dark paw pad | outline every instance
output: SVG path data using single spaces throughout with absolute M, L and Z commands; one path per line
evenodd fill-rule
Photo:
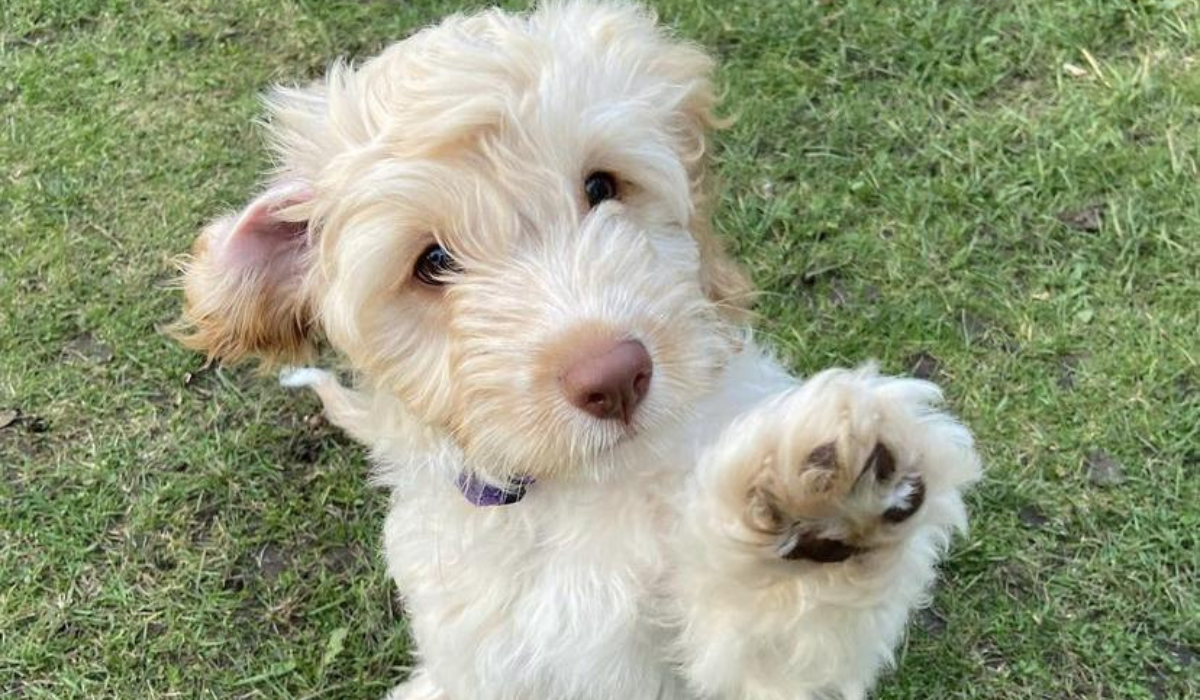
M 889 523 L 901 523 L 913 516 L 921 507 L 925 499 L 925 484 L 919 475 L 910 475 L 903 478 L 900 485 L 908 484 L 910 489 L 908 496 L 905 502 L 899 505 L 891 507 L 882 514 L 882 519 Z
M 895 457 L 887 447 L 881 442 L 876 445 L 867 459 L 863 471 L 865 473 L 873 473 L 878 481 L 886 481 L 895 473 L 896 467 Z
M 860 552 L 859 548 L 841 541 L 823 538 L 813 535 L 798 534 L 793 542 L 789 544 L 781 554 L 784 559 L 795 561 L 802 560 L 812 561 L 818 563 L 838 563 Z

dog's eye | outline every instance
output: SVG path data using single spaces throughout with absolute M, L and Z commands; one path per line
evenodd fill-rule
M 448 277 L 461 271 L 461 269 L 450 254 L 439 245 L 433 244 L 424 250 L 417 261 L 414 270 L 414 276 L 421 282 L 430 286 L 441 286 L 447 283 Z
M 618 198 L 618 188 L 616 180 L 613 174 L 603 171 L 597 171 L 588 175 L 584 184 L 584 190 L 590 207 L 594 207 L 603 201 Z

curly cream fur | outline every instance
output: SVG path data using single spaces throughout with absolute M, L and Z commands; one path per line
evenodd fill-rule
M 929 592 L 936 561 L 965 519 L 960 492 L 980 474 L 968 432 L 935 407 L 940 394 L 928 383 L 878 376 L 872 369 L 831 371 L 800 383 L 753 341 L 745 326 L 746 278 L 709 229 L 707 134 L 715 125 L 711 61 L 701 50 L 666 34 L 648 12 L 626 3 L 547 2 L 527 15 L 492 11 L 448 18 L 357 66 L 337 64 L 317 84 L 271 92 L 267 128 L 278 157 L 276 174 L 241 219 L 221 219 L 200 236 L 185 282 L 190 345 L 218 356 L 296 356 L 320 332 L 354 370 L 358 386 L 349 389 L 317 369 L 288 374 L 285 382 L 317 390 L 332 421 L 371 448 L 378 482 L 394 494 L 383 536 L 387 563 L 405 601 L 421 662 L 411 678 L 393 691 L 395 700 L 784 699 L 863 696 L 889 659 L 909 613 Z M 651 386 L 629 425 L 592 418 L 565 399 L 559 378 L 582 349 L 629 339 L 641 341 L 654 361 Z M 467 503 L 454 484 L 463 471 L 494 481 L 516 474 L 538 479 L 518 504 L 486 509 Z M 435 242 L 451 252 L 460 268 L 442 288 L 422 284 L 412 273 L 420 254 Z M 789 559 L 805 537 L 835 538 L 853 547 L 854 557 L 830 563 Z M 595 171 L 613 172 L 619 182 L 619 198 L 589 209 L 582 181 Z M 303 236 L 287 237 L 265 222 L 303 223 Z M 865 468 L 886 444 L 888 469 Z

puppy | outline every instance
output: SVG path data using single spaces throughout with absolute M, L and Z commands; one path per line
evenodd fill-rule
M 212 222 L 197 239 L 185 275 L 184 344 L 227 362 L 255 356 L 269 363 L 303 363 L 319 337 L 338 351 L 358 379 L 352 390 L 318 369 L 289 373 L 285 382 L 316 389 L 332 421 L 371 448 L 379 482 L 392 490 L 384 537 L 387 563 L 404 599 L 419 652 L 420 667 L 388 696 L 397 700 L 862 699 L 891 657 L 910 611 L 924 601 L 951 535 L 967 521 L 960 493 L 981 475 L 969 432 L 937 408 L 940 391 L 928 382 L 879 376 L 873 368 L 829 370 L 800 382 L 754 342 L 746 325 L 747 282 L 709 229 L 706 160 L 708 132 L 715 126 L 711 60 L 697 47 L 670 37 L 647 11 L 625 4 L 550 2 L 525 15 L 493 11 L 448 18 L 355 67 L 337 63 L 317 84 L 271 91 L 267 129 L 279 166 L 242 210 Z

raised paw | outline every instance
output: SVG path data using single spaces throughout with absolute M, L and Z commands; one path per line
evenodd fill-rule
M 965 431 L 957 423 L 928 407 L 939 398 L 936 388 L 924 382 L 879 377 L 872 372 L 831 371 L 813 378 L 804 387 L 780 399 L 769 417 L 760 422 L 757 438 L 761 441 L 750 465 L 743 465 L 744 489 L 742 521 L 765 553 L 782 559 L 832 564 L 900 543 L 922 518 L 932 488 L 942 490 L 973 479 L 979 468 Z M 955 470 L 966 476 L 956 479 Z
M 804 474 L 797 480 L 798 490 L 779 488 L 787 479 L 768 472 L 750 492 L 747 514 L 754 527 L 765 534 L 777 535 L 776 553 L 784 559 L 832 563 L 842 561 L 882 543 L 880 536 L 888 525 L 899 525 L 915 515 L 924 503 L 925 485 L 920 473 L 913 471 L 898 472 L 895 454 L 884 442 L 877 442 L 864 462 L 857 464 L 838 459 L 837 443 L 829 442 L 818 447 L 796 468 Z

